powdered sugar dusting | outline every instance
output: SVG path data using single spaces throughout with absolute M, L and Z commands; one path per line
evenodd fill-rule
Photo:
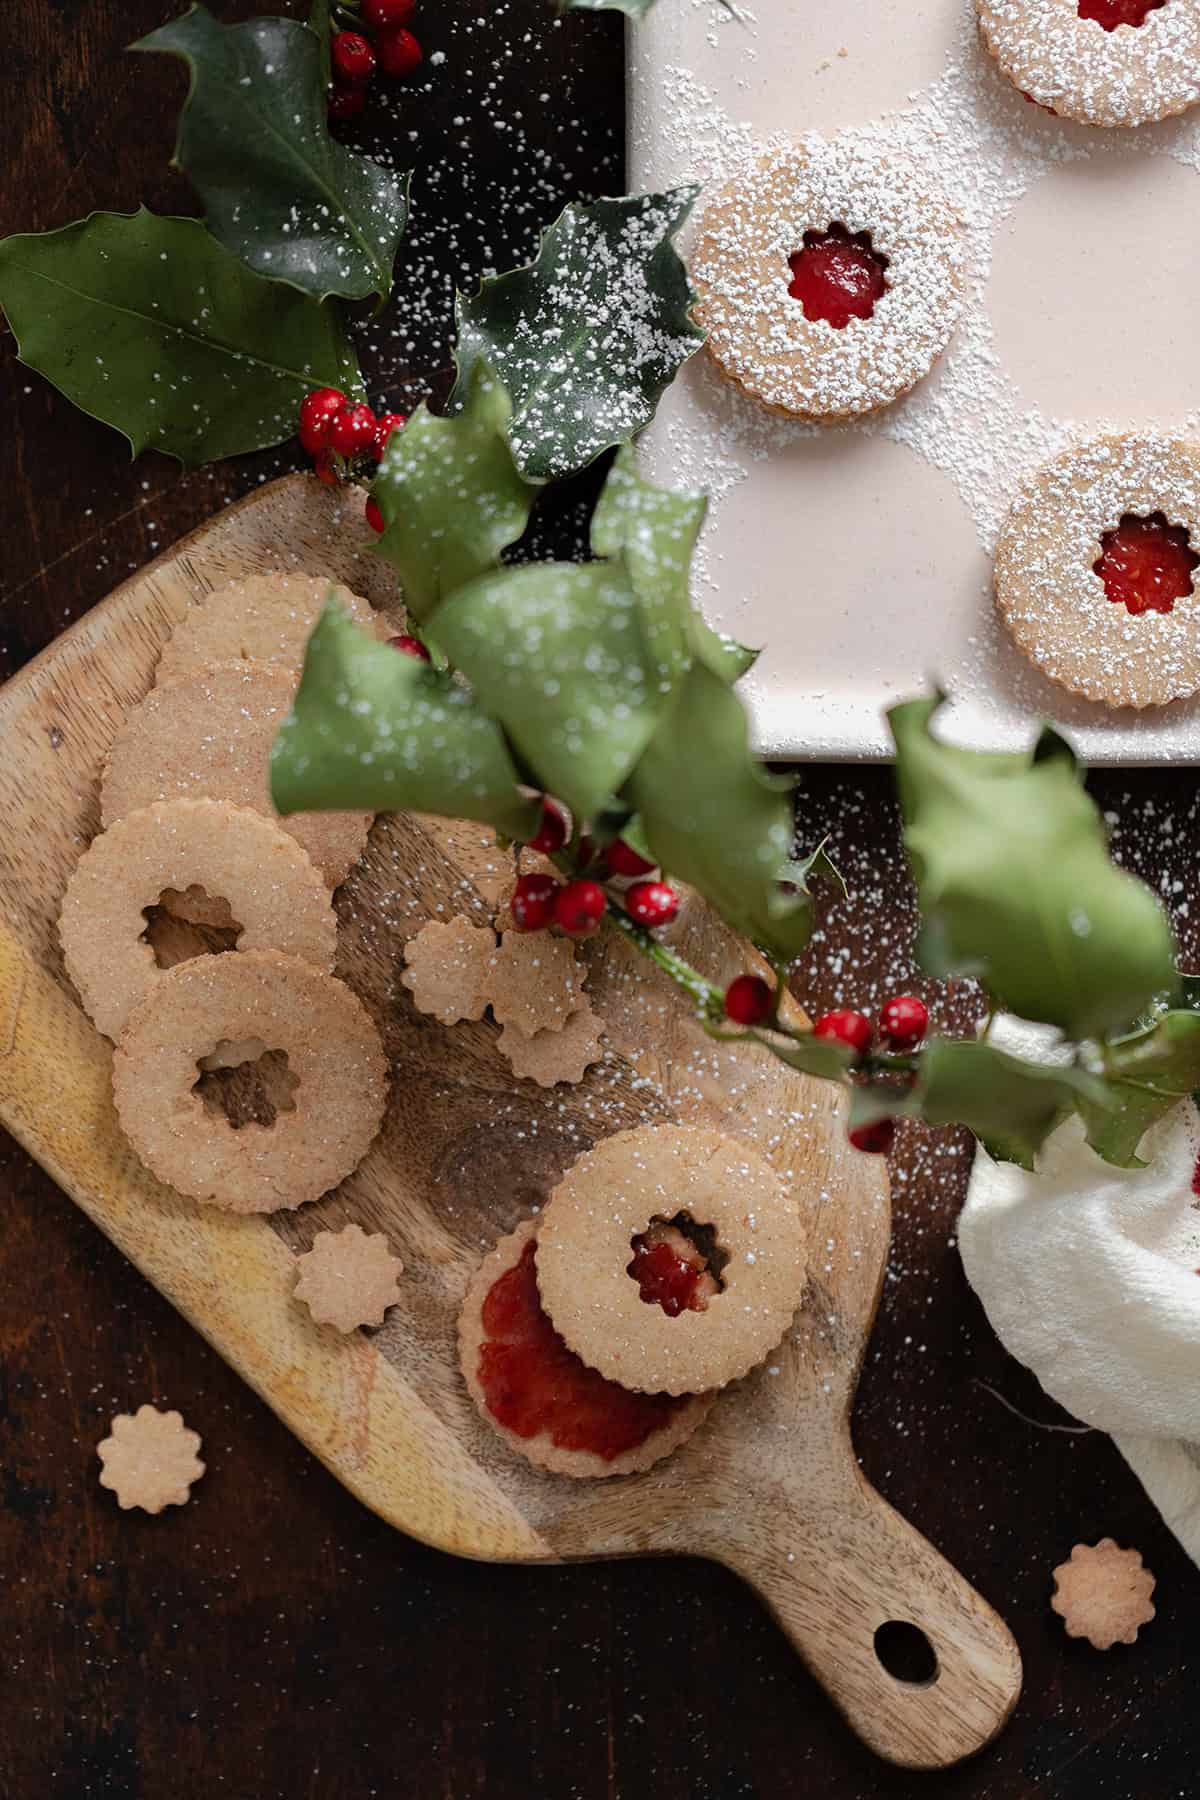
M 978 0 L 979 23 L 985 42 L 1010 80 L 1034 101 L 1070 118 L 1101 126 L 1134 126 L 1168 117 L 1200 101 L 1200 9 L 1190 0 L 1170 0 L 1149 13 L 1140 26 L 1120 25 L 1109 31 L 1094 19 L 1081 18 L 1077 0 Z

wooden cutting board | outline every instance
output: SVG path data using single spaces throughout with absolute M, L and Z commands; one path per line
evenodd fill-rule
M 357 990 L 383 1030 L 395 1078 L 382 1136 L 353 1179 L 301 1213 L 243 1218 L 200 1207 L 155 1183 L 126 1146 L 109 1102 L 110 1049 L 86 1020 L 63 974 L 54 924 L 66 878 L 98 825 L 97 774 L 114 729 L 150 686 L 160 645 L 190 600 L 230 577 L 283 565 L 336 576 L 384 607 L 395 599 L 389 571 L 371 555 L 360 503 L 293 475 L 224 513 L 115 592 L 0 691 L 0 1120 L 351 1490 L 394 1525 L 435 1546 L 472 1557 L 519 1562 L 683 1551 L 713 1558 L 747 1578 L 855 1729 L 882 1756 L 913 1767 L 945 1766 L 983 1746 L 1009 1717 L 1020 1688 L 1020 1656 L 1005 1626 L 950 1565 L 863 1480 L 847 1426 L 855 1382 L 880 1291 L 890 1231 L 884 1164 L 848 1149 L 839 1092 L 741 1047 L 718 1047 L 700 1033 L 674 988 L 613 933 L 587 947 L 592 1000 L 606 1022 L 611 1056 L 578 1087 L 547 1091 L 514 1079 L 489 1021 L 446 1029 L 415 1010 L 398 980 L 404 942 L 431 913 L 492 917 L 502 874 L 482 828 L 402 814 L 377 821 L 365 860 L 339 895 L 341 973 Z M 653 1120 L 694 1120 L 745 1135 L 787 1172 L 809 1215 L 812 1249 L 806 1298 L 794 1328 L 768 1366 L 722 1396 L 698 1434 L 671 1460 L 641 1476 L 583 1484 L 534 1472 L 481 1423 L 458 1375 L 454 1330 L 461 1297 L 482 1253 L 542 1201 L 575 1155 L 608 1132 Z M 379 1331 L 343 1338 L 316 1327 L 291 1297 L 293 1260 L 320 1228 L 351 1220 L 385 1232 L 406 1263 L 402 1298 Z M 689 902 L 672 932 L 688 955 L 717 981 L 748 965 L 749 953 L 701 903 Z M 917 1683 L 890 1675 L 876 1654 L 876 1631 L 891 1620 L 915 1625 L 934 1649 L 937 1674 Z

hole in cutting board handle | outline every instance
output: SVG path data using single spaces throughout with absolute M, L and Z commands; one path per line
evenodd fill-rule
M 940 1672 L 936 1651 L 926 1634 L 910 1621 L 890 1620 L 881 1625 L 874 1635 L 874 1646 L 877 1658 L 885 1670 L 896 1680 L 911 1685 L 929 1686 L 936 1682 Z

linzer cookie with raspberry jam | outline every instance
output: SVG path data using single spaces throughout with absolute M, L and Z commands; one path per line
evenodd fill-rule
M 1193 578 L 1200 561 L 1200 444 L 1185 439 L 1129 434 L 1100 437 L 1072 448 L 1035 472 L 1016 496 L 997 545 L 995 575 L 997 606 L 1016 642 L 1041 671 L 1069 691 L 1112 706 L 1146 708 L 1189 697 L 1200 690 L 1200 604 Z
M 460 1359 L 467 1386 L 483 1418 L 512 1448 L 535 1465 L 555 1473 L 580 1478 L 622 1475 L 649 1469 L 691 1436 L 710 1408 L 712 1395 L 673 1396 L 631 1392 L 585 1365 L 555 1331 L 540 1301 L 535 1264 L 536 1221 L 528 1221 L 500 1242 L 484 1260 L 467 1293 L 459 1320 Z
M 699 296 L 694 315 L 707 332 L 707 349 L 724 374 L 768 408 L 812 421 L 833 422 L 872 412 L 896 400 L 926 375 L 948 343 L 963 302 L 964 236 L 959 218 L 923 175 L 844 137 L 826 145 L 818 140 L 770 152 L 715 193 L 702 217 L 692 272 Z
M 1134 127 L 1177 114 L 1200 100 L 1200 5 L 1194 0 L 977 0 L 981 37 L 1002 70 L 1027 98 L 1059 115 L 1087 124 L 1106 127 Z

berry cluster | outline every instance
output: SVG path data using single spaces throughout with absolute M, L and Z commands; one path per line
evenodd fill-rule
M 405 415 L 389 411 L 378 415 L 365 403 L 351 401 L 342 391 L 328 387 L 309 392 L 300 407 L 298 435 L 305 450 L 313 456 L 315 473 L 327 485 L 335 486 L 351 473 L 354 462 L 379 463 L 383 458 L 391 433 L 406 423 Z M 375 500 L 368 500 L 365 514 L 374 531 L 383 532 L 384 521 Z
M 335 15 L 351 19 L 352 26 L 335 31 L 329 47 L 333 78 L 329 99 L 329 117 L 336 121 L 349 119 L 361 112 L 365 104 L 367 86 L 378 71 L 395 78 L 410 77 L 422 60 L 422 48 L 407 26 L 415 9 L 416 0 L 361 0 L 361 18 L 358 14 L 357 0 L 345 0 L 334 7 Z
M 916 995 L 897 995 L 888 1000 L 881 1010 L 878 1023 L 878 1039 L 887 1051 L 901 1054 L 915 1050 L 925 1037 L 929 1022 L 928 1008 Z M 856 1061 L 860 1062 L 869 1055 L 876 1041 L 876 1033 L 868 1017 L 860 1011 L 852 1009 L 835 1009 L 818 1018 L 813 1028 L 815 1036 L 844 1044 L 851 1050 Z M 884 1118 L 851 1130 L 848 1137 L 855 1148 L 869 1153 L 886 1154 L 891 1148 L 895 1133 L 895 1119 Z
M 612 903 L 603 883 L 615 876 L 634 877 L 619 899 L 626 916 L 639 925 L 650 930 L 669 924 L 679 911 L 679 899 L 674 889 L 663 880 L 651 879 L 655 867 L 618 839 L 598 856 L 587 837 L 580 841 L 580 863 L 585 872 L 562 884 L 550 874 L 529 873 L 519 877 L 509 906 L 515 926 L 520 931 L 540 930 L 554 925 L 573 937 L 589 936 L 598 929 Z M 545 796 L 539 828 L 527 848 L 551 857 L 564 848 L 570 828 L 567 814 L 558 802 Z

